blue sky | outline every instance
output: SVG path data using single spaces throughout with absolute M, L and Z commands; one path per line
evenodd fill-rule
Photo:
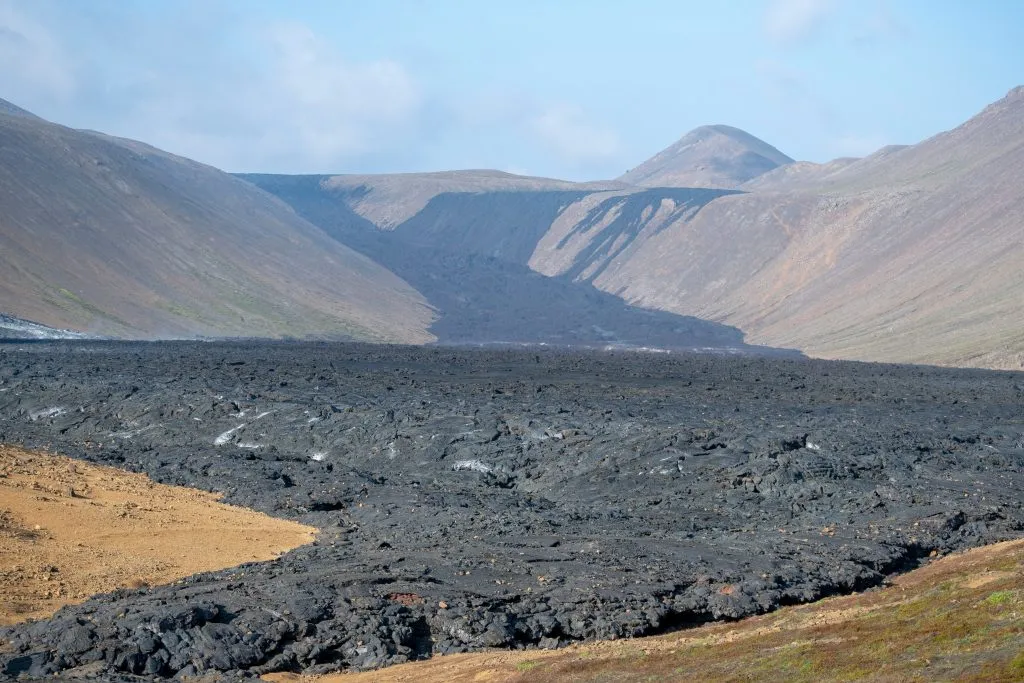
M 824 161 L 837 156 L 864 155 L 887 143 L 913 143 L 955 126 L 1024 81 L 1024 3 L 1017 0 L 721 0 L 702 2 L 662 0 L 403 0 L 0 0 L 0 96 L 57 122 L 138 139 L 231 171 L 300 172 L 393 172 L 482 167 L 580 180 L 615 177 L 701 124 L 724 123 L 742 128 L 798 159 Z

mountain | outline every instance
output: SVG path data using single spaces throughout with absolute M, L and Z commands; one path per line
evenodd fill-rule
M 1022 369 L 1024 365 L 1024 332 L 1019 323 L 1024 291 L 1024 88 L 1017 88 L 963 125 L 913 146 L 888 146 L 862 159 L 838 159 L 823 165 L 794 161 L 757 139 L 727 126 L 702 127 L 616 181 L 584 184 L 486 171 L 360 176 L 231 176 L 132 142 L 55 126 L 23 112 L 0 113 L 0 296 L 7 313 L 52 327 L 121 335 L 305 334 L 460 343 L 529 342 L 750 350 L 745 339 L 767 347 L 794 348 L 819 357 Z
M 332 183 L 333 177 L 308 176 L 246 175 L 246 179 L 291 204 L 297 212 L 338 240 L 381 263 L 417 288 L 437 311 L 438 318 L 429 329 L 441 342 L 459 344 L 536 343 L 570 346 L 688 349 L 797 355 L 791 352 L 751 347 L 744 342 L 742 332 L 733 327 L 674 313 L 633 307 L 615 295 L 565 277 L 549 278 L 530 268 L 528 262 L 539 240 L 566 207 L 590 194 L 570 183 L 559 189 L 444 192 L 431 197 L 424 207 L 395 228 L 382 229 L 355 211 L 360 194 Z M 679 192 L 716 193 L 709 189 Z
M 703 128 L 613 184 L 579 185 L 479 171 L 423 176 L 321 177 L 297 192 L 280 176 L 254 181 L 285 199 L 303 216 L 397 272 L 423 292 L 439 310 L 438 335 L 461 338 L 477 325 L 495 335 L 529 331 L 535 317 L 550 334 L 556 319 L 572 320 L 577 342 L 591 329 L 613 329 L 580 308 L 591 305 L 566 283 L 592 287 L 639 308 L 721 323 L 759 345 L 797 349 L 819 357 L 1019 369 L 1024 367 L 1024 329 L 1019 325 L 1024 289 L 1024 89 L 1017 88 L 960 127 L 915 145 L 890 145 L 862 159 L 842 158 L 823 164 L 791 162 L 754 138 L 731 158 L 750 152 L 769 160 L 746 173 L 734 173 L 722 189 L 636 186 L 680 161 L 705 174 L 690 184 L 706 182 L 708 166 L 692 161 L 745 140 L 735 129 Z M 620 308 L 612 336 L 626 337 L 637 309 Z M 498 329 L 479 312 L 500 309 L 502 301 L 517 303 Z M 341 211 L 361 220 L 359 229 L 338 229 Z M 648 328 L 651 339 L 669 336 Z
M 716 198 L 699 211 L 642 233 L 628 252 L 595 262 L 588 235 L 569 237 L 573 221 L 561 221 L 539 244 L 530 264 L 551 276 L 571 274 L 638 305 L 707 318 L 738 326 L 756 343 L 797 348 L 820 357 L 1008 368 L 1024 368 L 1024 330 L 1020 323 L 1024 281 L 1024 88 L 1017 88 L 963 125 L 913 146 L 886 148 L 862 160 L 847 160 L 794 172 L 786 166 L 744 186 L 749 192 Z M 587 198 L 563 212 L 593 221 L 616 209 L 612 199 Z
M 421 343 L 436 340 L 459 344 L 542 343 L 562 345 L 696 348 L 753 352 L 736 328 L 663 311 L 644 311 L 588 284 L 541 275 L 526 265 L 534 245 L 562 208 L 596 189 L 623 188 L 621 183 L 580 184 L 487 171 L 369 176 L 236 177 L 139 143 L 51 124 L 11 105 L 0 112 L 0 301 L 11 319 L 8 336 L 50 328 L 129 338 L 243 336 L 344 338 Z
M 585 191 L 626 187 L 623 183 L 611 182 L 580 183 L 551 179 L 516 175 L 494 170 L 462 170 L 443 172 L 361 175 L 340 175 L 321 178 L 325 189 L 345 198 L 353 210 L 382 229 L 392 229 L 403 223 L 427 206 L 430 200 L 441 194 L 456 193 L 564 191 Z
M 0 307 L 5 313 L 50 327 L 130 338 L 217 336 L 309 336 L 423 343 L 433 338 L 427 330 L 435 314 L 420 294 L 388 270 L 325 235 L 277 199 L 228 174 L 139 143 L 49 123 L 5 102 L 0 107 Z
M 618 178 L 619 182 L 647 187 L 697 187 L 736 188 L 745 182 L 783 165 L 793 163 L 792 159 L 765 142 L 739 129 L 723 125 L 711 125 L 695 129 L 670 146 Z

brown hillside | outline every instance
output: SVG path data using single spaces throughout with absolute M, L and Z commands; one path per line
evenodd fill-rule
M 1024 90 L 1020 87 L 965 124 L 912 147 L 892 148 L 803 181 L 775 185 L 798 188 L 719 197 L 701 210 L 656 231 L 643 232 L 631 249 L 609 262 L 592 281 L 599 287 L 645 306 L 712 319 L 741 327 L 754 343 L 797 348 L 819 357 L 1009 368 L 1024 368 L 1024 328 L 1021 324 L 1024 281 Z M 549 275 L 571 271 L 587 245 L 586 239 L 565 240 L 554 234 L 545 237 L 530 263 Z
M 282 203 L 245 182 L 217 170 L 134 142 L 62 127 L 7 108 L 0 108 L 0 307 L 7 313 L 55 327 L 133 338 L 243 335 L 248 336 L 315 335 L 409 342 L 427 341 L 432 312 L 418 292 L 386 269 L 329 238 Z

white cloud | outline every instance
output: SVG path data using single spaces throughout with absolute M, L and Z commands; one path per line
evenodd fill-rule
M 772 0 L 764 16 L 763 27 L 765 34 L 772 40 L 781 44 L 792 44 L 809 37 L 834 8 L 834 0 Z
M 611 128 L 588 120 L 584 112 L 577 105 L 559 104 L 545 108 L 530 121 L 530 129 L 548 150 L 554 153 L 564 162 L 575 165 L 579 165 L 611 159 L 620 152 L 621 146 L 618 134 Z
M 394 59 L 352 56 L 312 26 L 297 22 L 265 23 L 239 7 L 199 0 L 184 0 L 163 14 L 128 10 L 119 2 L 76 3 L 72 0 L 0 0 L 0 96 L 58 122 L 144 141 L 155 146 L 230 171 L 317 173 L 415 170 L 461 166 L 510 168 L 556 175 L 595 177 L 616 173 L 625 167 L 623 146 L 617 132 L 572 103 L 561 103 L 500 82 L 479 90 L 422 89 L 410 66 Z

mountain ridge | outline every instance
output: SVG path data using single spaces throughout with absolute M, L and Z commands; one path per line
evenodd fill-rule
M 16 116 L 34 119 L 42 121 L 43 119 L 32 113 L 4 99 L 0 99 L 0 115 Z
M 545 276 L 588 284 L 638 306 L 721 322 L 742 329 L 753 343 L 800 349 L 818 357 L 1021 369 L 1024 365 L 1024 334 L 1014 325 L 1024 293 L 1020 225 L 1024 225 L 1024 88 L 1016 88 L 961 125 L 913 145 L 888 145 L 861 159 L 843 158 L 820 164 L 797 162 L 781 165 L 739 185 L 739 191 L 693 202 L 683 189 L 624 185 L 562 190 L 565 201 L 523 223 L 531 205 L 542 206 L 544 192 L 523 187 L 517 192 L 478 190 L 434 194 L 421 209 L 393 228 L 413 242 L 444 251 L 460 250 L 530 267 Z M 352 197 L 338 192 L 329 201 L 354 204 Z
M 713 187 L 727 189 L 735 189 L 745 182 L 794 160 L 767 143 L 741 129 L 721 124 L 698 127 L 652 157 L 617 178 L 621 182 L 646 187 Z
M 780 182 L 761 192 L 754 181 L 750 192 L 716 199 L 693 216 L 680 219 L 637 244 L 629 256 L 612 260 L 592 283 L 638 305 L 689 314 L 738 326 L 756 343 L 798 348 L 813 356 L 864 360 L 982 366 L 1012 369 L 1024 369 L 1024 332 L 1018 327 L 1020 301 L 1024 301 L 1024 245 L 1020 239 L 1024 207 L 1024 89 L 1018 87 L 959 126 L 911 146 L 887 148 L 804 183 Z M 531 262 L 544 258 L 542 271 L 555 277 L 577 267 L 581 244 L 550 247 Z
M 1024 294 L 1024 251 L 1019 234 L 1024 221 L 1024 87 L 1017 87 L 961 125 L 913 145 L 889 145 L 861 159 L 842 158 L 821 164 L 798 162 L 741 130 L 721 125 L 700 127 L 617 180 L 580 183 L 482 170 L 400 174 L 282 176 L 238 173 L 236 180 L 264 188 L 232 204 L 229 213 L 250 210 L 248 202 L 289 212 L 280 229 L 322 235 L 361 254 L 363 270 L 383 265 L 408 289 L 400 289 L 422 336 L 429 328 L 456 342 L 512 341 L 511 333 L 539 343 L 552 334 L 569 344 L 615 339 L 644 344 L 629 328 L 640 324 L 650 339 L 672 340 L 673 329 L 729 344 L 740 329 L 755 343 L 831 358 L 1024 368 L 1024 334 L 1014 326 Z M 193 180 L 217 171 L 136 143 L 78 131 L 79 136 L 121 149 L 150 165 L 173 166 Z M 374 325 L 395 328 L 394 308 L 369 313 Z M 57 327 L 75 327 L 16 308 L 11 313 Z M 0 113 L 8 128 L 37 125 L 21 115 Z M 60 306 L 74 308 L 78 290 L 64 287 Z M 643 310 L 679 317 L 644 318 Z M 721 325 L 700 328 L 698 319 Z M 692 179 L 691 188 L 670 185 Z

